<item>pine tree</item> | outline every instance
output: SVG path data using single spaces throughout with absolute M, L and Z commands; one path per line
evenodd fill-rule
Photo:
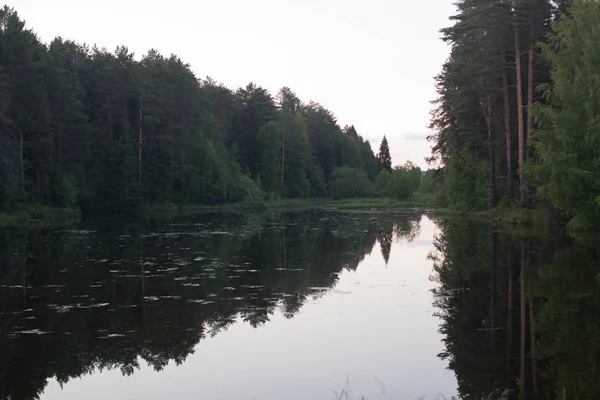
M 382 167 L 389 172 L 393 171 L 392 170 L 392 161 L 389 147 L 387 139 L 385 135 L 384 135 L 383 139 L 380 145 L 379 153 L 377 157 Z

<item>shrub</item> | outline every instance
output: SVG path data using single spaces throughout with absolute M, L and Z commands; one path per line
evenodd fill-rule
M 373 190 L 372 185 L 365 171 L 358 169 L 345 166 L 336 169 L 332 175 L 332 179 L 329 185 L 331 196 L 335 199 L 363 197 L 368 197 L 372 195 Z

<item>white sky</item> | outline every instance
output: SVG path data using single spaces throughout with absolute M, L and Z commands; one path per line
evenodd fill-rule
M 409 158 L 424 169 L 430 146 L 425 139 L 428 133 L 430 101 L 436 97 L 433 78 L 439 71 L 450 50 L 440 39 L 439 29 L 449 25 L 448 17 L 456 10 L 451 0 L 251 0 L 172 0 L 168 2 L 153 0 L 107 0 L 90 2 L 82 0 L 13 0 L 12 6 L 43 41 L 48 42 L 57 36 L 114 50 L 117 45 L 126 45 L 139 56 L 154 47 L 166 56 L 174 53 L 190 64 L 198 77 L 210 76 L 234 89 L 253 81 L 275 93 L 283 86 L 290 86 L 303 101 L 315 100 L 335 113 L 341 126 L 353 123 L 360 135 L 370 140 L 375 153 L 384 134 L 388 137 L 394 164 L 401 164 Z

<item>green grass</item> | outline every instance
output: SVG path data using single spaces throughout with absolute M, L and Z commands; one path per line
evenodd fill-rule
M 59 222 L 70 222 L 79 221 L 81 218 L 81 210 L 77 209 L 59 208 L 54 208 L 38 206 L 33 206 L 23 210 L 10 213 L 0 213 L 0 226 L 18 226 L 51 224 Z

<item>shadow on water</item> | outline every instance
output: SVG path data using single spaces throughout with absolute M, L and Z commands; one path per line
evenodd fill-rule
M 33 399 L 40 396 L 51 377 L 63 384 L 74 378 L 108 369 L 119 369 L 124 376 L 134 374 L 143 360 L 159 372 L 170 362 L 183 363 L 202 339 L 217 335 L 241 319 L 255 328 L 267 323 L 277 309 L 290 319 L 298 312 L 306 301 L 321 296 L 336 285 L 339 272 L 354 270 L 379 240 L 385 260 L 389 259 L 392 240 L 413 240 L 418 233 L 421 214 L 338 213 L 312 210 L 259 216 L 229 214 L 207 215 L 169 220 L 87 222 L 76 227 L 27 230 L 0 230 L 0 399 Z
M 574 239 L 561 232 L 548 232 L 542 235 L 515 234 L 479 223 L 455 220 L 436 220 L 439 230 L 434 242 L 435 249 L 430 256 L 435 268 L 431 278 L 437 283 L 434 292 L 437 315 L 441 320 L 440 331 L 444 336 L 445 351 L 438 356 L 448 361 L 457 378 L 459 395 L 465 399 L 600 399 L 600 249 L 597 238 Z

